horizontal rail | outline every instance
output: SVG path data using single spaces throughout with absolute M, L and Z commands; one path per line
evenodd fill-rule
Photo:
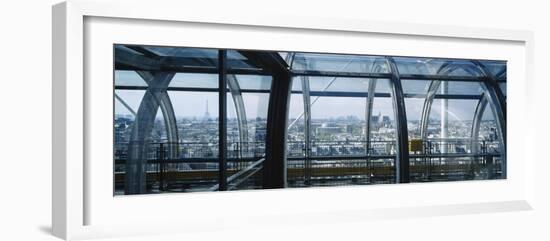
M 394 166 L 388 165 L 386 166 L 361 166 L 327 167 L 314 167 L 310 169 L 313 177 L 341 176 L 360 175 L 367 175 L 371 173 L 375 173 L 378 175 L 393 175 L 395 170 Z M 211 170 L 174 171 L 166 171 L 164 175 L 171 178 L 171 181 L 180 181 L 213 180 L 217 180 L 218 176 L 217 177 L 218 172 L 216 168 Z M 441 164 L 433 163 L 429 165 L 426 165 L 422 163 L 416 163 L 415 165 L 411 165 L 410 168 L 411 174 L 420 172 L 424 172 L 429 167 L 431 173 L 447 173 L 459 171 L 467 171 L 471 169 L 473 164 L 471 163 L 457 164 Z M 306 169 L 302 167 L 289 167 L 287 170 L 287 174 L 289 179 L 301 177 L 304 175 Z M 116 183 L 120 183 L 124 182 L 124 172 L 114 173 Z M 156 180 L 158 173 L 154 172 L 147 172 L 147 180 L 150 182 Z M 239 171 L 237 170 L 228 170 L 228 175 L 235 176 Z M 498 164 L 494 166 L 498 168 Z
M 265 158 L 261 158 L 243 169 L 232 175 L 227 178 L 227 183 L 229 183 L 229 184 L 239 177 L 244 175 L 246 173 L 262 164 L 265 160 Z M 211 191 L 215 191 L 219 189 L 219 184 L 217 184 L 207 190 Z

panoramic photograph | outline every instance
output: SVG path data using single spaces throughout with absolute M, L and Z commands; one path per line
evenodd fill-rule
M 113 96 L 113 177 L 114 195 L 120 195 L 310 187 L 506 179 L 506 61 L 492 60 L 273 51 L 115 44 L 113 64 L 114 91 Z

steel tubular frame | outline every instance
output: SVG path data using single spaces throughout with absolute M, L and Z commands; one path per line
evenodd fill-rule
M 179 135 L 178 131 L 176 118 L 172 102 L 166 90 L 168 86 L 163 86 L 162 89 L 155 89 L 155 93 L 159 102 L 159 105 L 164 119 L 167 138 L 169 144 L 168 149 L 168 154 L 167 158 L 172 159 L 178 157 L 179 149 L 172 143 L 177 143 L 179 140 Z M 138 75 L 140 75 L 149 86 L 156 86 L 152 81 L 154 80 L 154 76 L 149 72 L 137 71 Z
M 482 76 L 479 81 L 483 89 L 483 93 L 476 108 L 473 120 L 471 132 L 472 143 L 478 143 L 480 125 L 485 108 L 489 105 L 496 120 L 502 156 L 501 166 L 502 174 L 502 178 L 506 178 L 506 103 L 504 95 L 498 85 L 497 78 L 500 78 L 505 72 L 505 70 L 500 71 L 496 76 L 492 76 L 485 66 L 478 61 L 472 60 L 471 62 L 473 66 L 467 68 L 461 67 L 463 70 L 472 74 L 481 74 Z M 423 140 L 426 140 L 427 129 L 431 106 L 441 83 L 441 80 L 433 80 L 430 85 L 424 105 L 422 114 L 421 125 L 421 136 Z M 451 60 L 441 66 L 437 72 L 438 75 L 445 75 L 459 68 Z M 471 144 L 472 153 L 478 152 L 476 144 Z
M 290 53 L 285 63 L 278 54 L 270 52 L 238 51 L 256 64 L 261 68 L 246 74 L 269 73 L 273 76 L 271 90 L 265 92 L 270 93 L 269 100 L 266 145 L 266 156 L 263 165 L 263 188 L 278 188 L 286 186 L 286 138 L 289 100 L 291 93 L 295 93 L 291 89 L 292 77 L 297 76 L 301 81 L 302 90 L 296 93 L 302 93 L 304 102 L 305 146 L 304 161 L 307 170 L 311 147 L 311 96 L 345 96 L 366 97 L 366 156 L 369 156 L 371 123 L 374 99 L 378 97 L 391 97 L 396 121 L 396 142 L 395 181 L 399 183 L 410 183 L 409 166 L 408 134 L 405 98 L 425 97 L 420 126 L 422 140 L 426 140 L 430 113 L 434 99 L 480 99 L 475 111 L 471 132 L 471 152 L 476 155 L 479 151 L 477 145 L 482 117 L 487 105 L 489 105 L 497 122 L 502 156 L 501 169 L 506 178 L 506 99 L 497 82 L 507 72 L 503 70 L 493 76 L 483 64 L 472 59 L 472 67 L 459 66 L 451 60 L 441 66 L 434 75 L 400 74 L 396 63 L 392 57 L 387 56 L 383 59 L 389 68 L 388 74 L 375 71 L 371 73 L 358 73 L 293 70 L 295 59 L 294 53 Z M 137 175 L 125 175 L 125 194 L 146 193 L 145 167 L 146 161 L 147 141 L 150 137 L 157 111 L 161 109 L 165 123 L 168 143 L 177 143 L 179 139 L 174 110 L 167 91 L 176 72 L 135 70 L 145 81 L 148 86 L 117 86 L 117 89 L 145 89 L 146 91 L 136 115 L 136 120 L 132 130 L 126 165 L 126 171 Z M 231 93 L 237 114 L 240 142 L 244 143 L 248 140 L 246 112 L 242 95 L 243 91 L 262 92 L 261 90 L 241 90 L 237 78 L 228 69 L 227 50 L 218 50 L 218 88 L 203 89 L 197 91 L 218 91 L 219 95 L 219 190 L 227 190 L 227 91 Z M 358 78 L 368 78 L 369 82 L 367 94 L 350 92 L 310 91 L 309 76 L 322 76 Z M 482 83 L 483 95 L 450 95 L 437 93 L 442 81 L 472 81 Z M 124 60 L 118 65 L 125 67 L 124 63 L 130 61 L 142 69 L 154 69 L 158 67 L 154 62 L 159 56 L 136 49 L 145 55 L 137 59 L 117 49 L 116 55 Z M 423 95 L 404 94 L 401 79 L 420 79 L 431 80 L 427 93 Z M 390 79 L 391 94 L 375 93 L 378 78 Z M 481 77 L 452 77 L 447 75 L 460 68 L 471 73 L 481 74 Z M 168 159 L 177 159 L 179 150 L 175 145 L 168 147 Z M 127 108 L 130 107 L 116 95 Z M 306 183 L 309 176 L 307 171 L 305 175 Z M 290 62 L 290 68 L 285 64 Z M 184 92 L 189 89 L 181 88 Z
M 219 80 L 218 84 L 219 92 L 218 100 L 219 98 L 219 116 L 218 121 L 219 127 L 219 169 L 218 173 L 219 185 L 219 190 L 222 191 L 227 190 L 227 125 L 226 119 L 227 107 L 227 97 L 226 93 L 227 79 L 227 74 L 226 72 L 227 68 L 226 64 L 227 54 L 227 50 L 218 50 L 218 68 L 219 72 L 218 74 Z
M 485 93 L 484 95 L 489 103 L 496 121 L 499 137 L 502 158 L 501 162 L 502 178 L 506 178 L 507 174 L 506 167 L 506 100 L 505 97 L 498 84 L 496 80 L 496 76 L 492 76 L 487 68 L 482 64 L 478 61 L 474 60 L 472 61 L 481 73 L 489 79 L 488 81 L 484 81 L 482 84 Z
M 245 146 L 248 141 L 248 126 L 245 107 L 241 90 L 239 83 L 235 75 L 227 75 L 227 84 L 233 100 L 237 117 L 238 126 L 239 134 L 239 141 L 240 145 L 239 152 L 239 156 L 242 157 L 242 153 L 248 151 L 248 146 Z
M 286 142 L 289 103 L 291 88 L 291 76 L 285 61 L 278 56 L 267 54 L 268 62 L 263 64 L 273 72 L 273 77 L 271 91 L 268 108 L 266 140 L 266 157 L 263 168 L 263 188 L 271 189 L 272 188 L 282 188 L 286 187 L 287 183 Z
M 488 101 L 484 94 L 483 97 L 479 100 L 475 111 L 473 120 L 472 125 L 471 136 L 472 140 L 471 143 L 471 153 L 476 154 L 479 152 L 478 148 L 479 132 L 483 115 L 486 108 Z
M 125 194 L 139 194 L 146 193 L 146 171 L 148 143 L 154 123 L 157 112 L 163 101 L 162 98 L 168 85 L 174 76 L 174 73 L 160 72 L 140 75 L 148 82 L 149 87 L 144 96 L 137 112 L 134 124 L 132 127 L 131 138 L 128 149 L 128 158 L 126 164 L 126 172 L 136 174 L 134 175 L 125 175 Z M 163 110 L 168 112 L 169 108 L 169 98 L 165 102 Z M 162 113 L 169 117 L 164 120 L 169 122 L 171 113 Z
M 397 161 L 395 162 L 396 170 L 396 183 L 406 183 L 410 182 L 409 167 L 409 159 L 408 136 L 408 131 L 406 113 L 403 91 L 398 69 L 392 57 L 386 57 L 392 74 L 391 81 L 391 87 L 396 121 L 397 153 Z

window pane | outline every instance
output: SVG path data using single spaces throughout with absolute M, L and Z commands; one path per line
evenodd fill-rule
M 399 73 L 403 75 L 448 75 L 453 76 L 476 77 L 481 77 L 482 75 L 479 71 L 478 67 L 470 60 L 462 60 L 444 59 L 428 58 L 406 57 L 394 57 Z
M 218 88 L 218 74 L 193 73 L 176 73 L 174 77 L 170 83 L 169 87 L 177 87 L 198 88 Z
M 376 56 L 347 55 L 327 54 L 302 53 L 296 53 L 293 64 L 293 69 L 298 70 L 326 71 L 329 72 L 343 72 L 366 73 L 388 73 L 389 69 L 384 58 Z

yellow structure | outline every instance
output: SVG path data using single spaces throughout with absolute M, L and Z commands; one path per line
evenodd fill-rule
M 422 139 L 411 139 L 409 142 L 409 151 L 412 152 L 422 152 L 423 150 L 423 144 Z

